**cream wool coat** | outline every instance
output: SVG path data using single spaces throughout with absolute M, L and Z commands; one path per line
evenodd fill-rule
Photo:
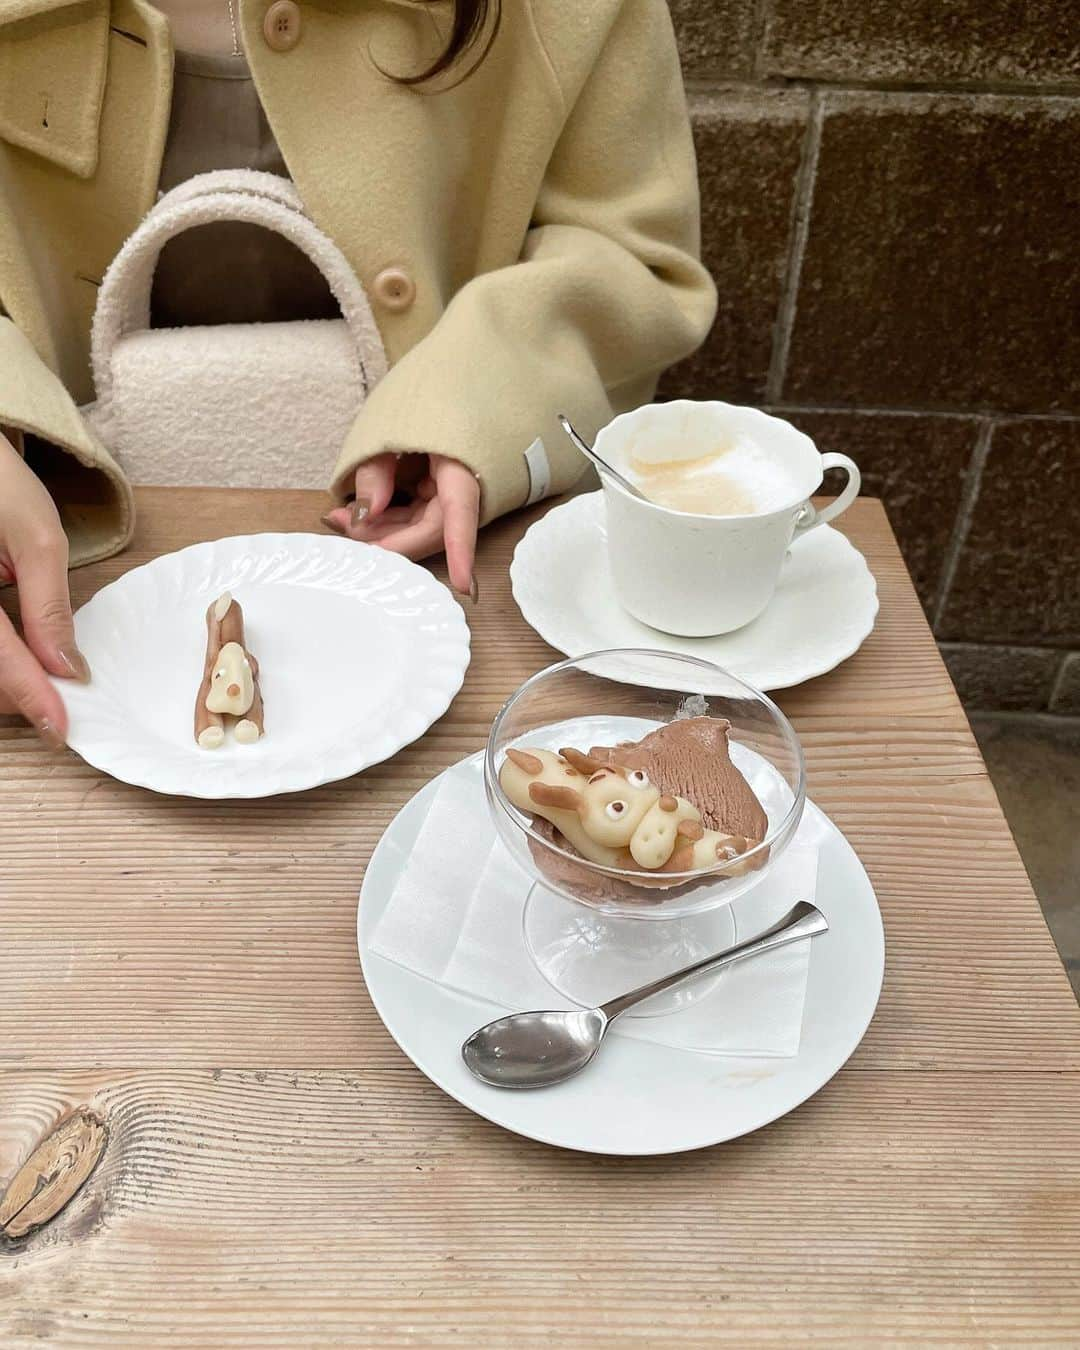
M 652 396 L 659 371 L 699 345 L 714 315 L 715 290 L 699 261 L 699 213 L 695 163 L 677 55 L 665 0 L 504 0 L 502 31 L 478 72 L 454 89 L 426 93 L 395 84 L 375 67 L 408 74 L 439 51 L 450 11 L 446 0 L 301 0 L 301 39 L 290 51 L 272 51 L 262 32 L 269 0 L 239 0 L 244 43 L 258 91 L 288 167 L 314 221 L 335 240 L 369 292 L 391 369 L 360 411 L 340 455 L 331 490 L 341 498 L 358 463 L 388 448 L 437 452 L 461 459 L 481 477 L 484 521 L 525 503 L 532 486 L 523 451 L 539 436 L 550 460 L 552 492 L 571 486 L 583 466 L 555 420 L 563 409 L 587 431 Z M 166 20 L 141 0 L 0 0 L 0 425 L 33 433 L 49 446 L 35 461 L 60 505 L 75 564 L 101 558 L 125 545 L 133 524 L 132 494 L 120 470 L 75 409 L 92 398 L 87 343 L 98 283 L 116 251 L 154 201 L 170 106 L 172 47 Z M 387 267 L 403 268 L 415 282 L 415 299 L 405 310 L 380 306 L 372 280 Z

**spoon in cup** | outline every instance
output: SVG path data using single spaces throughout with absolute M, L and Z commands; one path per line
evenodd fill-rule
M 558 413 L 558 419 L 564 430 L 574 444 L 593 464 L 600 472 L 610 477 L 631 495 L 641 500 L 648 500 L 643 493 L 620 472 L 600 457 L 595 450 L 583 439 L 563 413 Z
M 828 924 L 823 914 L 808 902 L 799 902 L 779 921 L 755 937 L 591 1009 L 525 1012 L 502 1017 L 475 1031 L 462 1046 L 463 1061 L 475 1077 L 492 1086 L 517 1089 L 540 1088 L 560 1083 L 582 1071 L 594 1058 L 612 1022 L 630 1008 L 648 998 L 698 976 L 776 948 L 827 931 Z

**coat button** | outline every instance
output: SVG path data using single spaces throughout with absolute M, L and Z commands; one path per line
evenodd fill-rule
M 300 39 L 301 27 L 300 9 L 295 0 L 276 0 L 267 10 L 264 18 L 263 29 L 264 38 L 268 46 L 274 51 L 285 52 L 294 48 Z
M 402 311 L 410 307 L 415 298 L 416 291 L 415 283 L 406 271 L 400 268 L 392 267 L 383 270 L 374 279 L 373 287 L 376 298 L 385 308 L 394 311 Z

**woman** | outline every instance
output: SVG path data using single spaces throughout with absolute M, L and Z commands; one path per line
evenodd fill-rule
M 122 549 L 132 529 L 132 493 L 118 465 L 75 409 L 92 398 L 86 352 L 97 283 L 126 237 L 182 167 L 268 167 L 291 176 L 312 219 L 338 244 L 369 295 L 391 369 L 363 404 L 332 473 L 330 528 L 419 558 L 446 547 L 452 584 L 469 593 L 477 525 L 576 481 L 582 463 L 555 420 L 560 409 L 592 433 L 615 413 L 650 399 L 660 370 L 695 349 L 711 323 L 716 297 L 698 258 L 698 203 L 693 147 L 666 0 L 346 0 L 332 8 L 281 0 L 108 0 L 5 0 L 0 7 L 0 498 L 0 575 L 17 583 L 25 641 L 0 614 L 0 693 L 54 746 L 66 735 L 65 707 L 44 675 L 90 678 L 73 638 L 65 570 Z M 245 115 L 220 117 L 186 77 L 183 52 L 242 60 L 247 96 Z

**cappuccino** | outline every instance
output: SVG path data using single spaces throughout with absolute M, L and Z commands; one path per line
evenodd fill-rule
M 616 594 L 627 611 L 639 621 L 663 632 L 688 637 L 705 637 L 732 632 L 752 622 L 767 606 L 777 586 L 790 547 L 801 547 L 802 536 L 840 515 L 859 492 L 858 466 L 841 453 L 820 454 L 810 439 L 788 422 L 755 409 L 722 403 L 678 400 L 647 405 L 617 417 L 597 434 L 596 455 L 624 475 L 640 496 L 603 474 L 607 548 Z M 834 467 L 845 469 L 849 482 L 833 502 L 812 508 L 809 499 L 821 487 L 824 470 Z
M 684 513 L 714 516 L 734 516 L 764 514 L 787 507 L 799 498 L 799 487 L 776 461 L 755 444 L 743 440 L 687 458 L 650 457 L 631 451 L 627 464 L 627 477 L 648 499 L 661 506 Z

